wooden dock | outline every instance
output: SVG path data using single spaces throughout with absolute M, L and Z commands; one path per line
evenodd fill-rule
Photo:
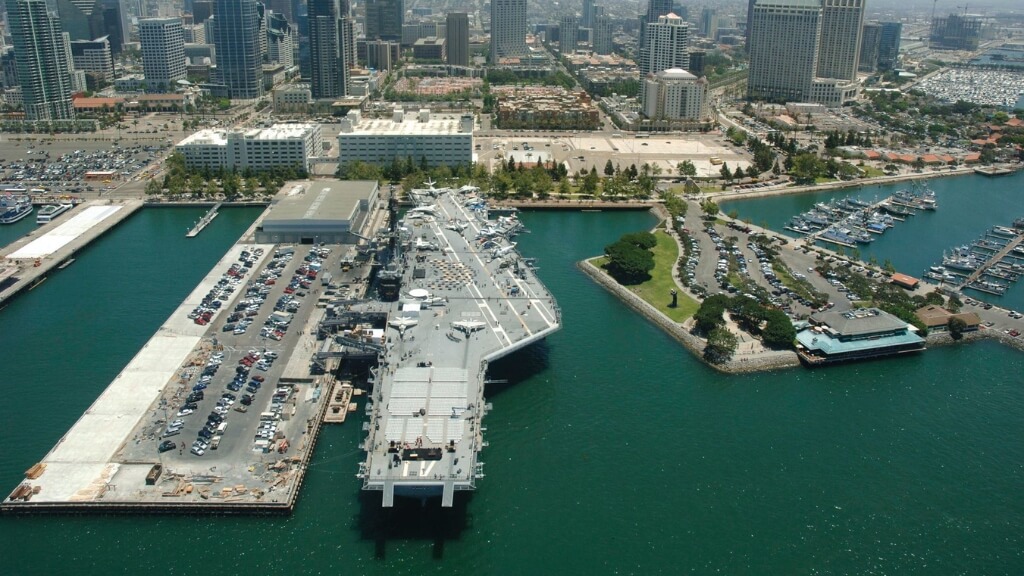
M 997 293 L 992 291 L 979 288 L 977 282 L 981 276 L 985 274 L 990 267 L 994 266 L 1010 254 L 1019 245 L 1024 241 L 1024 231 L 1021 231 L 1017 236 L 1007 242 L 1007 244 L 989 258 L 986 263 L 980 266 L 967 277 L 963 285 L 974 289 L 992 293 Z
M 90 202 L 77 206 L 54 222 L 41 227 L 0 250 L 0 307 L 4 306 L 10 298 L 43 282 L 52 271 L 66 267 L 75 259 L 75 254 L 94 240 L 100 237 L 133 214 L 145 204 L 140 200 L 113 201 L 104 199 Z M 48 251 L 45 246 L 48 241 L 43 239 L 59 229 L 67 233 L 65 226 L 78 216 L 89 210 L 106 208 L 101 217 L 94 222 L 82 224 L 88 228 L 79 232 L 67 232 L 75 236 L 62 244 L 55 242 L 53 251 Z M 38 254 L 34 251 L 33 246 L 39 246 Z

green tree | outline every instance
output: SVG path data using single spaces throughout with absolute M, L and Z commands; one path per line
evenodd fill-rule
M 720 170 L 720 174 L 723 179 L 728 180 L 732 180 L 733 174 L 729 167 L 727 163 L 723 163 L 723 164 Z
M 765 317 L 766 323 L 761 335 L 764 345 L 770 348 L 780 349 L 785 348 L 791 348 L 796 337 L 796 331 L 790 318 L 783 312 L 777 309 L 771 309 L 766 311 Z
M 145 187 L 145 194 L 150 195 L 157 195 L 162 192 L 160 184 L 156 179 L 150 179 L 147 183 Z
M 615 169 L 611 159 L 608 159 L 604 168 L 604 174 L 609 177 L 615 174 Z
M 963 304 L 959 298 L 955 296 L 951 296 L 947 304 L 947 308 L 950 312 L 954 313 L 959 313 L 962 308 Z
M 689 160 L 684 160 L 677 164 L 677 172 L 679 176 L 685 177 L 689 177 L 696 176 L 697 172 L 695 165 Z
M 960 340 L 963 336 L 963 334 L 967 327 L 966 323 L 962 318 L 955 316 L 950 318 L 947 325 L 950 335 L 953 340 Z
M 701 304 L 694 316 L 695 324 L 695 330 L 700 334 L 708 334 L 716 328 L 724 325 L 724 319 L 723 315 L 729 301 L 729 297 L 719 294 L 707 297 Z
M 731 359 L 738 346 L 738 340 L 736 336 L 723 327 L 717 327 L 708 334 L 707 343 L 703 353 L 704 358 L 709 362 L 714 363 L 724 363 Z
M 616 242 L 605 247 L 605 254 L 609 260 L 605 269 L 620 283 L 626 285 L 641 283 L 649 278 L 649 272 L 655 267 L 654 258 L 651 252 L 621 238 Z
M 711 219 L 717 216 L 719 212 L 719 205 L 715 202 L 709 199 L 701 202 L 701 208 L 707 218 Z

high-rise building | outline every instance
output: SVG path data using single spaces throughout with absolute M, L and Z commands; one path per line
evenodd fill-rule
M 860 56 L 858 70 L 862 72 L 873 73 L 876 69 L 878 61 L 881 31 L 881 24 L 874 22 L 866 22 L 863 27 Z
M 934 49 L 961 50 L 976 50 L 980 39 L 981 21 L 978 16 L 951 14 L 947 17 L 938 17 L 933 19 L 930 34 L 930 47 Z
M 664 16 L 659 17 L 658 21 L 647 25 L 646 47 L 642 48 L 640 54 L 640 72 L 642 76 L 668 69 L 675 68 L 685 69 L 689 64 L 689 55 L 688 51 L 689 33 L 688 24 L 672 12 Z
M 217 60 L 217 76 L 220 82 L 226 86 L 230 99 L 253 99 L 261 97 L 264 92 L 262 65 L 260 57 L 259 20 L 256 2 L 252 0 L 217 0 L 215 7 L 215 24 L 213 28 Z
M 748 0 L 747 9 L 747 16 L 744 33 L 745 41 L 745 46 L 749 51 L 750 43 L 750 36 L 753 18 L 754 7 L 756 0 Z
M 71 40 L 91 40 L 103 37 L 108 37 L 113 55 L 120 53 L 125 38 L 120 5 L 118 0 L 57 0 L 56 4 L 62 30 L 70 35 Z
M 757 100 L 780 101 L 803 101 L 808 97 L 818 64 L 818 51 L 821 29 L 822 6 L 819 0 L 757 0 L 753 12 L 749 56 L 748 97 Z
M 719 19 L 716 11 L 714 8 L 704 7 L 701 12 L 699 32 L 703 37 L 713 39 L 715 38 L 718 27 Z
M 821 32 L 816 77 L 849 80 L 856 80 L 861 44 L 864 14 L 864 0 L 822 0 Z
M 203 23 L 213 15 L 214 2 L 211 0 L 193 0 L 192 8 L 193 12 L 193 20 L 195 24 Z
M 366 12 L 365 29 L 366 40 L 376 40 L 399 41 L 402 37 L 402 27 L 404 23 L 404 7 L 403 0 L 368 0 L 365 5 Z
M 660 17 L 673 12 L 673 0 L 649 0 L 646 12 L 640 18 L 640 36 L 638 46 L 642 49 L 646 44 L 646 29 L 648 24 L 657 22 Z
M 603 7 L 599 6 L 594 6 L 594 24 L 592 30 L 592 43 L 593 51 L 600 55 L 607 55 L 611 54 L 613 50 L 612 35 L 612 26 L 610 17 L 605 12 Z
M 47 8 L 46 0 L 6 0 L 8 25 L 13 42 L 26 119 L 50 121 L 75 119 L 71 97 L 72 87 L 68 63 L 70 59 L 60 27 L 57 14 L 50 12 Z
M 672 68 L 648 75 L 644 80 L 644 98 L 642 102 L 644 115 L 653 120 L 682 121 L 700 122 L 708 119 L 708 83 L 706 79 L 700 78 L 679 68 Z
M 464 12 L 447 13 L 446 20 L 446 27 L 447 49 L 448 64 L 458 66 L 469 66 L 470 62 L 469 35 L 469 29 L 468 14 Z
M 901 22 L 882 22 L 879 42 L 878 63 L 879 70 L 890 70 L 896 67 L 899 55 L 902 26 Z
M 257 1 L 257 31 L 258 53 L 258 58 L 261 64 L 268 61 L 267 55 L 269 38 L 268 33 L 267 12 L 265 4 Z
M 583 0 L 582 13 L 580 23 L 582 27 L 589 28 L 593 28 L 595 15 L 594 12 L 595 5 L 594 4 L 594 0 Z
M 288 68 L 294 66 L 294 42 L 292 24 L 281 14 L 269 12 L 267 18 L 268 50 L 268 62 L 276 64 L 280 64 Z
M 490 59 L 493 64 L 497 64 L 502 57 L 521 56 L 528 54 L 525 38 L 528 29 L 526 17 L 527 5 L 526 0 L 491 0 L 491 18 L 490 22 L 491 34 Z
M 398 46 L 396 43 L 378 40 L 366 42 L 366 47 L 367 55 L 366 59 L 368 68 L 372 68 L 378 70 L 390 70 L 393 65 L 393 54 Z M 449 61 L 452 55 L 449 52 Z
M 86 75 L 88 87 L 93 90 L 97 90 L 113 82 L 113 62 L 110 42 L 104 37 L 93 40 L 74 40 L 70 42 L 74 69 L 83 71 Z
M 344 36 L 343 17 L 348 15 L 348 1 L 341 3 L 337 0 L 311 0 L 308 5 L 309 36 L 310 40 L 311 86 L 313 98 L 317 99 L 330 98 L 338 98 L 346 95 L 349 75 L 346 49 Z
M 689 51 L 689 64 L 686 69 L 692 74 L 698 77 L 705 76 L 705 71 L 706 51 L 702 50 Z
M 563 54 L 569 54 L 575 51 L 579 35 L 579 19 L 574 15 L 568 15 L 561 18 L 559 27 L 560 51 Z
M 181 18 L 140 19 L 138 28 L 142 55 L 144 73 L 148 88 L 152 91 L 165 92 L 174 90 L 176 81 L 186 79 L 183 26 Z

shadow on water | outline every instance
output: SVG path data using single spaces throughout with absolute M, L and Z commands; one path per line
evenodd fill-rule
M 487 378 L 492 382 L 485 387 L 485 398 L 489 400 L 508 389 L 549 369 L 550 359 L 550 346 L 546 338 L 510 355 L 492 362 L 488 367 Z
M 361 492 L 358 526 L 362 539 L 374 542 L 376 560 L 386 560 L 388 542 L 401 540 L 432 542 L 432 557 L 437 560 L 443 559 L 447 542 L 460 539 L 464 531 L 470 527 L 471 521 L 468 505 L 472 498 L 472 492 L 457 493 L 451 508 L 441 508 L 439 497 L 426 499 L 396 497 L 393 508 L 382 508 L 381 503 L 382 492 Z

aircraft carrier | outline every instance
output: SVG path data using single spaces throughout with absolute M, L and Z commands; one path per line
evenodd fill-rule
M 392 209 L 387 260 L 376 275 L 378 299 L 348 304 L 343 312 L 350 317 L 377 318 L 377 327 L 356 326 L 337 336 L 335 341 L 376 355 L 376 366 L 371 372 L 372 394 L 367 406 L 367 438 L 362 446 L 367 455 L 358 472 L 364 490 L 382 492 L 382 507 L 392 507 L 396 497 L 440 498 L 442 507 L 452 507 L 456 491 L 474 490 L 483 473 L 478 454 L 484 446 L 482 421 L 489 408 L 484 395 L 488 363 L 538 341 L 560 329 L 560 312 L 553 297 L 537 277 L 531 261 L 522 258 L 511 239 L 523 228 L 514 215 L 489 220 L 484 202 L 476 197 L 476 188 L 436 189 L 431 182 L 429 189 L 414 190 L 411 195 L 418 203 L 398 222 Z

